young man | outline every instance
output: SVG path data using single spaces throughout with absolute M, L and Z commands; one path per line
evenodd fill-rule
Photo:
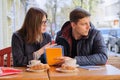
M 56 39 L 56 43 L 63 46 L 64 48 L 64 56 L 68 56 L 67 57 L 63 57 L 63 63 L 65 59 L 71 58 L 75 58 L 77 60 L 77 64 L 82 65 L 97 65 L 106 64 L 106 62 L 108 58 L 106 52 L 107 54 L 107 50 L 102 36 L 101 35 L 100 31 L 96 30 L 92 24 L 90 22 L 90 13 L 89 13 L 85 10 L 81 8 L 77 8 L 73 10 L 70 14 L 70 21 L 69 21 L 64 24 L 62 28 L 58 33 Z

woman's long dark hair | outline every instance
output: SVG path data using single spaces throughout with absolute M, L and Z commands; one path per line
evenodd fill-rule
M 43 39 L 42 34 L 40 29 L 41 27 L 43 17 L 46 16 L 47 19 L 47 16 L 46 11 L 45 13 L 42 9 L 33 7 L 29 9 L 25 17 L 25 18 L 24 22 L 20 30 L 18 30 L 18 33 L 25 39 L 26 43 L 31 43 L 42 42 Z

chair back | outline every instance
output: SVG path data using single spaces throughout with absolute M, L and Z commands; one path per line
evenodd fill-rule
M 11 51 L 12 53 L 11 47 L 6 47 L 8 48 L 1 49 L 0 52 L 0 66 L 5 66 L 10 67 L 11 65 Z M 6 64 L 5 61 L 4 56 L 7 55 L 6 60 Z

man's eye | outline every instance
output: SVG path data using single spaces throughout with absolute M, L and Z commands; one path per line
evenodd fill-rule
M 84 24 L 79 24 L 82 25 L 86 25 Z

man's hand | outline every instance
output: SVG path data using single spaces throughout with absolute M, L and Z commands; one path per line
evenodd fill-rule
M 57 57 L 54 59 L 59 61 L 54 65 L 61 65 L 67 60 L 72 59 L 72 58 L 65 56 L 61 57 Z

